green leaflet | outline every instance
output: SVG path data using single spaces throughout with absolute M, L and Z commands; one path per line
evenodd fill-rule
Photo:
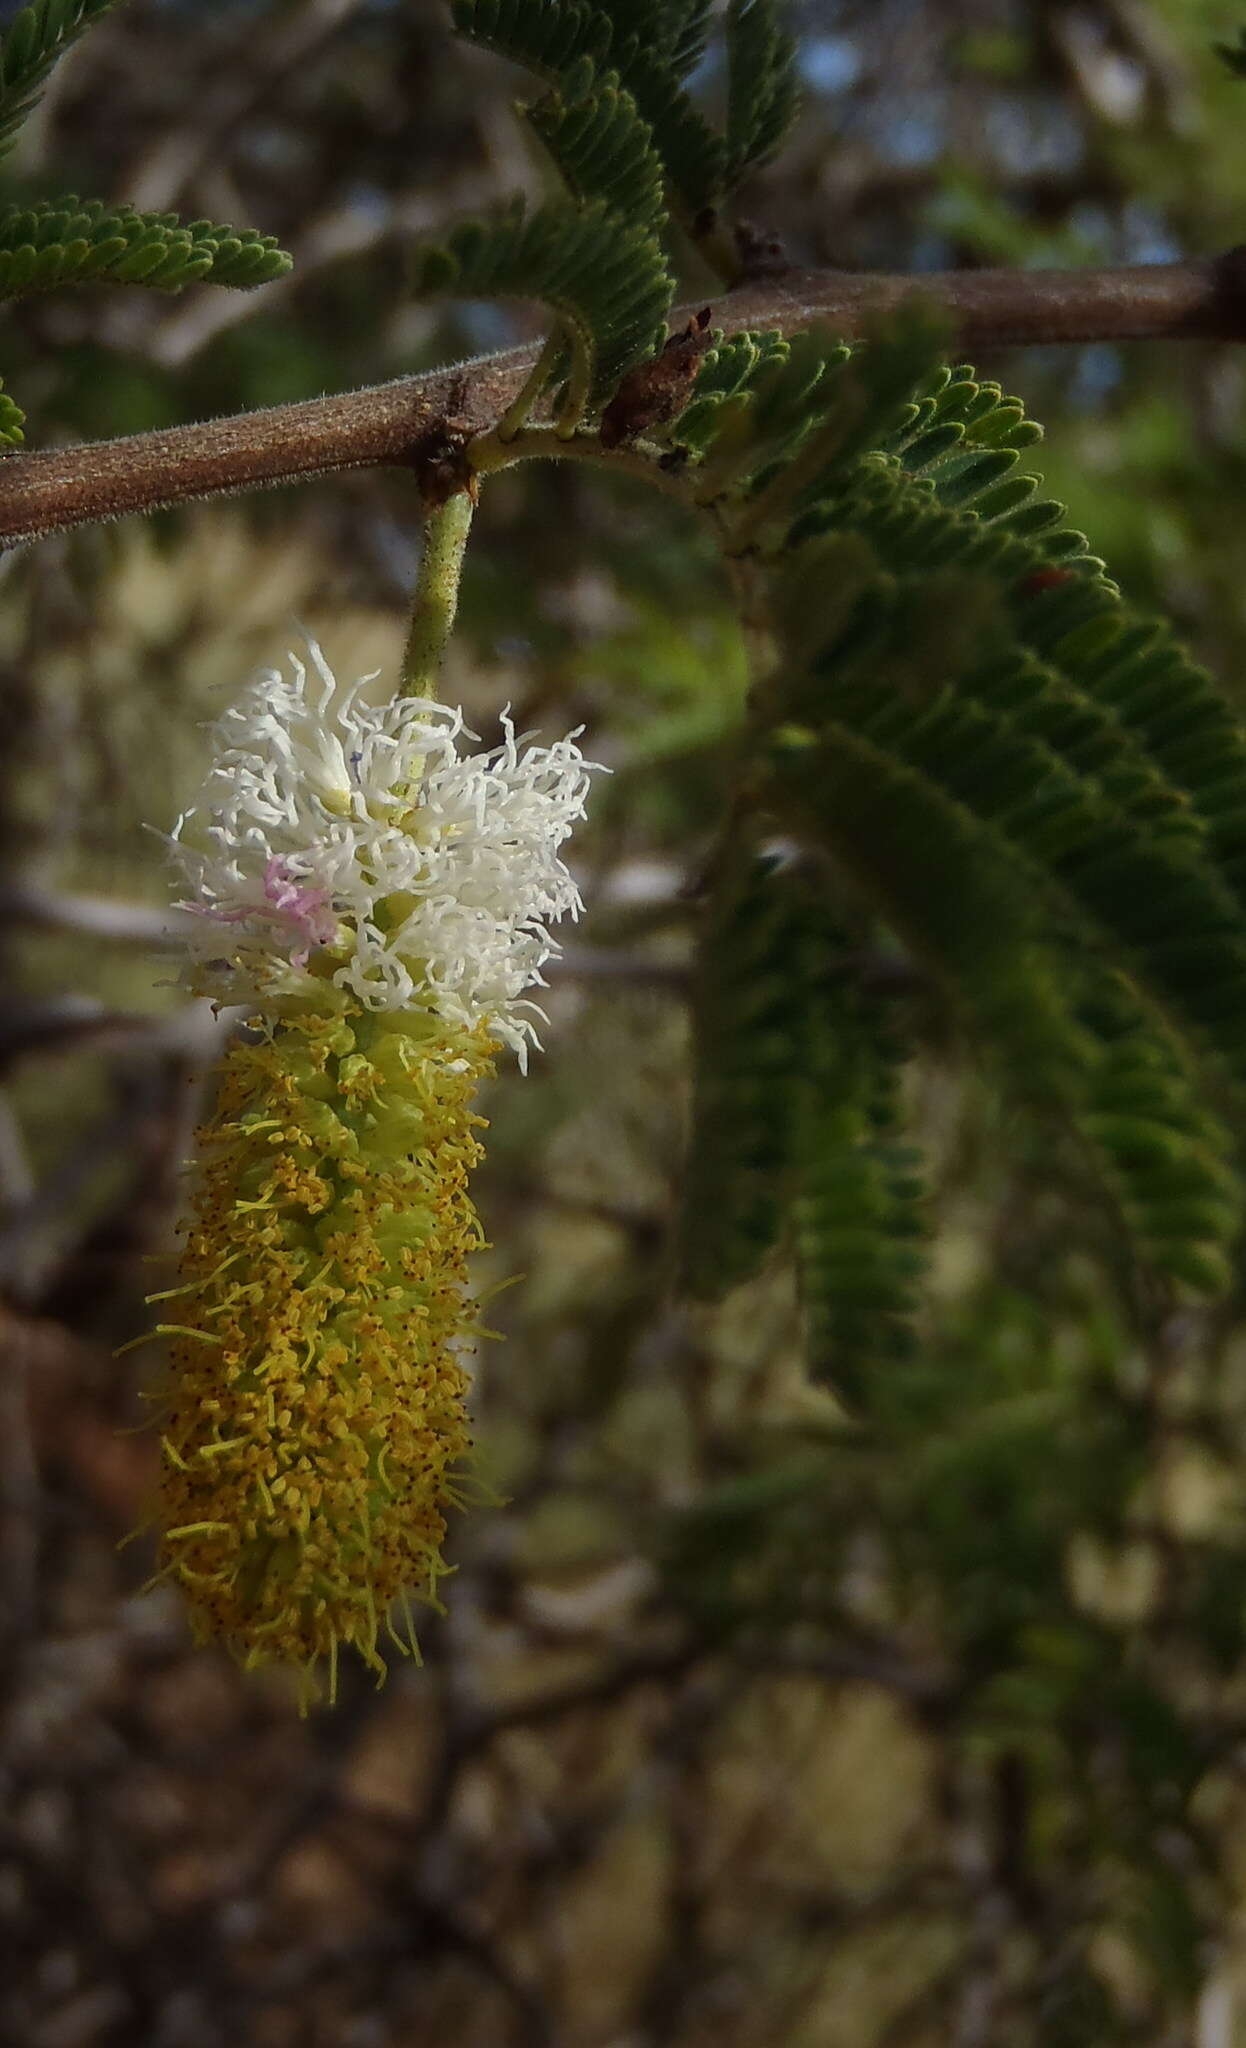
M 808 1063 L 796 1092 L 794 1131 L 796 1252 L 810 1368 L 856 1404 L 867 1401 L 873 1372 L 911 1349 L 919 1281 L 926 1264 L 923 1246 L 925 1189 L 920 1151 L 905 1142 L 900 1126 L 899 1073 L 908 1049 L 876 998 L 872 1003 L 849 977 L 809 991 Z
M 1059 913 L 1086 917 L 1185 1028 L 1197 1030 L 1239 1076 L 1246 1079 L 1246 1048 L 1239 1022 L 1246 995 L 1246 932 L 1229 888 L 1194 836 L 1157 833 L 1150 820 L 1117 806 L 1101 781 L 1077 774 L 1069 762 L 988 701 L 996 669 L 1012 663 L 1012 645 L 991 646 L 992 621 L 985 616 L 982 652 L 973 645 L 972 612 L 979 581 L 940 572 L 875 588 L 867 614 L 860 607 L 844 636 L 812 661 L 813 688 L 800 691 L 800 716 L 816 697 L 820 716 L 834 718 L 930 779 L 999 833 L 1015 858 L 1033 871 L 1035 888 L 1053 891 Z M 944 621 L 958 619 L 964 644 Z
M 21 408 L 0 387 L 0 442 L 12 446 L 20 446 L 24 439 L 23 427 L 25 416 Z
M 796 113 L 794 45 L 780 27 L 773 0 L 732 0 L 726 20 L 729 89 L 726 137 L 715 134 L 682 84 L 703 53 L 712 12 L 709 0 L 454 0 L 453 17 L 458 33 L 534 71 L 569 101 L 582 100 L 605 85 L 607 73 L 630 95 L 650 132 L 676 212 L 696 235 L 749 168 L 766 162 L 777 150 Z M 601 193 L 625 211 L 622 184 Z
M 712 364 L 686 415 L 671 429 L 672 442 L 687 447 L 683 420 L 690 416 L 701 447 L 689 482 L 697 501 L 716 506 L 728 526 L 728 552 L 738 547 L 741 529 L 768 553 L 777 552 L 799 506 L 825 491 L 828 477 L 855 474 L 857 461 L 890 435 L 909 409 L 912 389 L 933 374 L 944 341 L 943 319 L 915 298 L 880 329 L 869 347 L 852 350 L 819 325 L 783 341 L 771 336 L 749 337 L 756 360 L 734 354 Z
M 1157 1030 L 1122 978 L 1098 973 L 1082 1014 L 1100 1047 L 1079 1127 L 1083 1137 L 1099 1153 L 1107 1185 L 1119 1209 L 1127 1244 L 1148 1268 L 1178 1281 L 1196 1293 L 1215 1297 L 1232 1284 L 1231 1253 L 1241 1231 L 1243 1201 L 1231 1130 L 1205 1097 L 1197 1068 L 1175 1040 Z
M 793 955 L 803 942 L 802 904 L 750 847 L 732 847 L 716 880 L 702 932 L 694 1022 L 696 1045 L 693 1133 L 685 1177 L 682 1264 L 686 1284 L 697 1297 L 712 1297 L 750 1276 L 779 1239 L 784 1225 L 785 1182 L 791 1158 L 792 1107 L 801 1054 Z
M 37 100 L 41 88 L 56 61 L 81 34 L 115 5 L 117 0 L 34 0 L 11 20 L 0 41 L 0 156 L 6 155 L 13 147 L 18 131 Z
M 703 53 L 708 36 L 712 10 L 712 0 L 669 0 L 662 10 L 669 60 L 680 75 L 685 75 L 694 68 Z
M 270 237 L 205 221 L 181 222 L 175 214 L 143 214 L 132 208 L 70 197 L 30 207 L 11 206 L 0 211 L 0 296 L 9 297 L 70 282 L 100 281 L 142 284 L 172 291 L 200 278 L 235 287 L 250 287 L 289 270 L 291 260 Z
M 1024 884 L 1024 853 L 940 789 L 918 761 L 899 764 L 892 750 L 828 722 L 816 750 L 779 734 L 780 754 L 797 822 L 841 860 L 847 873 L 921 957 L 951 996 L 979 1044 L 990 1050 L 1003 1083 L 1024 1105 L 1072 1131 L 1145 1264 L 1201 1293 L 1220 1293 L 1230 1280 L 1229 1257 L 1241 1227 L 1241 1189 L 1231 1166 L 1232 1139 L 1220 1115 L 1210 1104 L 1195 1053 L 1168 1032 L 1126 976 L 1111 976 L 1045 913 L 1041 896 Z
M 762 167 L 775 156 L 796 117 L 798 98 L 795 72 L 796 44 L 781 26 L 773 0 L 730 0 L 727 15 L 728 92 L 725 182 L 731 190 L 750 169 Z
M 1181 659 L 1162 636 L 1131 640 L 1127 613 L 1077 536 L 1049 532 L 1042 556 L 1014 531 L 1027 506 L 1015 496 L 1001 506 L 998 486 L 1034 432 L 1016 404 L 962 374 L 937 380 L 890 439 L 892 450 L 849 461 L 860 435 L 833 438 L 786 538 L 785 575 L 798 600 L 788 609 L 807 644 L 812 626 L 804 591 L 827 580 L 798 573 L 799 551 L 815 534 L 853 536 L 890 569 L 853 625 L 857 645 L 828 652 L 830 696 L 819 685 L 813 694 L 828 712 L 901 755 L 982 815 L 1001 823 L 1018 849 L 1067 889 L 1240 1072 L 1243 1053 L 1235 1022 L 1246 980 L 1239 907 L 1243 776 L 1233 773 L 1243 742 L 1227 706 L 1204 679 L 1181 674 Z M 830 372 L 850 376 L 856 363 L 825 349 L 821 377 L 811 375 L 808 336 L 782 367 L 753 372 L 749 420 L 730 422 L 727 475 L 715 441 L 700 468 L 747 499 L 768 485 L 748 472 L 751 459 L 775 459 L 763 397 L 784 376 L 814 419 L 785 447 L 817 445 L 817 416 L 835 412 Z M 975 647 L 957 648 L 949 618 L 964 632 L 977 602 L 990 604 Z M 1164 694 L 1136 672 L 1157 657 Z M 1206 761 L 1213 788 L 1201 790 L 1189 769 Z M 1053 541 L 1064 566 L 1049 570 Z M 806 644 L 799 662 L 817 662 Z
M 535 5 L 532 0 L 454 0 L 453 17 L 458 33 L 532 70 L 572 100 L 583 99 L 607 72 L 630 94 L 649 130 L 671 191 L 689 220 L 718 201 L 723 188 L 724 147 L 694 106 L 681 83 L 682 73 L 703 35 L 707 10 L 698 5 L 667 8 L 648 5 L 579 4 L 579 0 L 557 0 Z M 612 195 L 622 211 L 622 194 Z
M 652 129 L 655 147 L 663 163 L 674 207 L 690 229 L 695 229 L 701 215 L 718 207 L 726 194 L 726 165 L 724 145 L 694 105 L 664 49 L 637 36 L 611 50 L 611 62 L 618 70 L 623 83 L 632 93 L 642 116 Z
M 455 30 L 462 36 L 532 70 L 551 84 L 560 85 L 568 74 L 585 59 L 604 64 L 609 56 L 613 30 L 607 13 L 587 0 L 548 0 L 536 7 L 531 0 L 453 0 L 452 13 Z
M 442 246 L 416 252 L 413 283 L 418 292 L 445 292 L 467 297 L 508 296 L 543 300 L 562 316 L 582 367 L 590 402 L 599 402 L 613 391 L 626 371 L 660 347 L 673 288 L 658 244 L 644 226 L 628 223 L 599 201 L 578 209 L 557 201 L 527 214 L 521 204 L 511 204 L 491 222 L 466 222 L 453 231 Z
M 732 398 L 745 396 L 760 370 L 786 358 L 790 344 L 776 331 L 757 334 L 742 332 L 720 340 L 705 354 L 695 388 L 695 396 L 670 430 L 669 437 L 695 456 L 701 456 L 722 433 L 725 421 L 722 409 Z
M 976 469 L 964 450 L 929 459 L 929 422 L 920 420 L 852 477 L 822 479 L 823 498 L 793 530 L 793 536 L 832 529 L 860 534 L 896 569 L 930 572 L 953 564 L 985 575 L 1001 591 L 1018 651 L 1053 679 L 1069 710 L 1097 729 L 1144 780 L 1135 794 L 1154 822 L 1156 799 L 1167 808 L 1170 823 L 1202 838 L 1239 905 L 1246 906 L 1246 736 L 1212 679 L 1185 655 L 1167 626 L 1132 614 L 1078 535 L 1061 525 L 1062 508 L 1036 498 L 1037 480 L 1008 473 L 1023 425 L 1019 407 L 963 370 L 948 379 L 936 403 L 941 424 L 960 418 L 970 434 L 1014 442 L 994 449 L 992 467 Z M 925 466 L 912 474 L 926 435 Z M 1117 777 L 1113 794 L 1125 797 L 1125 781 Z
M 960 688 L 1009 719 L 1016 728 L 1057 753 L 1078 776 L 1094 776 L 1113 803 L 1159 837 L 1203 841 L 1205 837 L 1196 816 L 1131 733 L 1108 708 L 1078 689 L 1063 673 L 1040 660 L 1031 650 L 1017 645 L 1005 659 L 999 659 L 963 676 Z
M 1077 678 L 1137 739 L 1172 784 L 1186 798 L 1205 828 L 1207 841 L 1239 903 L 1246 906 L 1246 736 L 1212 679 L 1182 651 L 1170 628 L 1158 621 L 1140 619 L 1115 600 L 1114 593 L 1072 583 L 1048 589 L 1019 589 L 1011 598 L 1019 631 L 1040 654 Z
M 1077 1169 L 1144 1267 L 1197 1293 L 1216 1294 L 1228 1285 L 1243 1214 L 1224 1089 L 1246 1081 L 1246 914 L 1246 744 L 1226 702 L 1159 627 L 1134 622 L 1100 565 L 1017 465 L 1039 431 L 997 387 L 922 363 L 920 321 L 900 319 L 880 342 L 851 352 L 820 335 L 729 337 L 708 356 L 693 402 L 669 432 L 689 466 L 689 483 L 763 587 L 776 642 L 776 671 L 755 692 L 755 740 L 768 735 L 774 787 L 764 802 L 776 825 L 824 848 L 837 865 L 836 899 L 883 918 L 934 977 L 1015 1097 L 1072 1140 Z M 854 1270 L 867 1300 L 876 1260 L 890 1283 L 912 1283 L 883 1230 L 885 1175 L 861 1145 L 864 1092 L 844 1078 L 869 1069 L 852 1014 L 824 1005 L 823 1065 L 808 1057 L 800 1130 L 821 1132 L 818 1154 L 846 1257 L 825 1260 L 827 1304 L 852 1302 Z M 797 1007 L 803 983 L 795 966 L 781 981 Z M 846 1223 L 854 1207 L 861 1221 L 854 1247 Z M 819 1261 L 805 1246 L 806 1286 Z
M 70 283 L 90 282 L 137 283 L 170 291 L 201 279 L 236 287 L 251 287 L 290 269 L 291 261 L 270 236 L 201 220 L 182 223 L 174 214 L 143 214 L 128 206 L 68 197 L 0 210 L 0 299 Z M 13 18 L 0 40 L 0 156 L 9 152 L 55 61 L 83 32 L 110 10 L 116 0 L 35 0 Z M 19 444 L 23 414 L 11 400 L 0 394 L 0 443 Z
M 582 98 L 568 100 L 555 91 L 525 111 L 526 119 L 548 151 L 573 197 L 582 204 L 598 200 L 608 203 L 629 221 L 658 232 L 664 225 L 663 167 L 653 144 L 651 130 L 640 118 L 633 95 L 621 89 L 609 72 Z
M 864 998 L 855 976 L 856 944 L 829 909 L 825 879 L 755 854 L 745 843 L 732 849 L 715 883 L 703 934 L 696 1006 L 697 1080 L 682 1229 L 682 1271 L 692 1294 L 711 1298 L 751 1276 L 774 1246 L 786 1241 L 795 1249 L 811 1359 L 845 1393 L 858 1396 L 871 1367 L 905 1349 L 920 1269 L 922 1182 L 914 1171 L 917 1156 L 896 1131 L 896 1073 L 904 1051 L 881 1003 Z
M 572 349 L 570 377 L 559 420 L 569 432 L 587 407 L 599 408 L 611 399 L 623 377 L 659 352 L 674 286 L 661 245 L 669 205 L 720 268 L 731 272 L 736 260 L 718 215 L 733 178 L 773 153 L 794 112 L 792 47 L 778 26 L 770 0 L 733 1 L 727 19 L 729 89 L 728 138 L 716 134 L 691 100 L 682 79 L 702 53 L 712 12 L 709 0 L 453 0 L 453 22 L 460 35 L 532 70 L 550 89 L 525 115 L 559 172 L 572 204 L 549 203 L 526 215 L 512 207 L 490 222 L 465 223 L 441 247 L 418 254 L 414 274 L 415 290 L 538 298 L 556 310 Z M 556 374 L 553 350 L 540 367 Z
M 1016 861 L 1001 855 L 996 835 L 920 773 L 848 727 L 826 720 L 820 729 L 793 725 L 777 729 L 771 746 L 777 809 L 802 835 L 831 852 L 841 880 L 866 908 L 880 913 L 913 956 L 926 963 L 950 994 L 971 1034 L 982 1043 L 1007 1048 L 1020 1098 L 1037 1106 L 1072 1109 L 1082 1098 L 1090 1053 L 1087 1035 L 1074 1016 L 1050 947 L 1050 925 Z
M 457 32 L 539 73 L 554 83 L 587 57 L 603 65 L 612 53 L 639 39 L 661 52 L 663 60 L 681 77 L 696 64 L 705 46 L 713 0 L 535 0 L 453 0 L 452 12 Z

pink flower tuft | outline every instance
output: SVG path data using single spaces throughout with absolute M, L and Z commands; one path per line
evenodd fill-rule
M 291 875 L 287 864 L 280 856 L 273 856 L 266 863 L 264 874 L 264 892 L 277 917 L 288 924 L 303 943 L 292 955 L 292 964 L 300 968 L 306 965 L 312 948 L 331 944 L 337 935 L 338 923 L 324 889 L 300 883 Z
M 286 861 L 275 855 L 266 862 L 263 880 L 265 904 L 243 903 L 228 907 L 181 901 L 177 908 L 220 924 L 242 924 L 257 918 L 269 920 L 299 942 L 290 956 L 293 967 L 305 968 L 313 948 L 332 944 L 338 935 L 338 921 L 324 888 L 306 885 L 293 878 Z

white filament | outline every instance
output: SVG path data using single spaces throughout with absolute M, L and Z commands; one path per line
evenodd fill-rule
M 343 690 L 314 642 L 309 642 L 309 666 L 290 656 L 291 677 L 266 671 L 213 727 L 214 757 L 198 802 L 179 818 L 171 842 L 193 920 L 186 980 L 223 1003 L 250 1002 L 277 1014 L 285 1002 L 325 993 L 326 980 L 372 1010 L 398 1010 L 419 1003 L 464 1026 L 484 1022 L 525 1061 L 541 1011 L 523 993 L 542 982 L 541 967 L 558 951 L 549 924 L 583 909 L 578 889 L 558 853 L 584 808 L 594 764 L 585 761 L 572 735 L 548 747 L 530 745 L 503 716 L 504 743 L 490 752 L 459 753 L 463 713 L 429 699 L 400 698 L 376 708 L 359 700 L 368 676 Z

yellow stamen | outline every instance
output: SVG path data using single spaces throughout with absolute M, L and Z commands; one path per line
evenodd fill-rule
M 418 1655 L 408 1593 L 436 1607 L 446 1512 L 463 1498 L 461 1465 L 470 1450 L 463 1357 L 474 1328 L 467 1298 L 467 1258 L 483 1241 L 466 1184 L 481 1151 L 471 1099 L 494 1050 L 484 1029 L 465 1030 L 422 1013 L 294 1018 L 261 1043 L 235 1044 L 224 1059 L 217 1110 L 202 1137 L 176 1294 L 185 1302 L 185 1322 L 160 1327 L 173 1339 L 165 1396 L 159 1519 L 165 1530 L 159 1572 L 182 1585 L 198 1640 L 222 1642 L 243 1666 L 278 1661 L 295 1670 L 305 1704 L 323 1663 L 333 1693 L 340 1645 L 351 1645 L 383 1679 L 378 1637 L 391 1606 L 400 1601 L 405 1635 L 387 1631 L 402 1652 Z M 366 1079 L 367 1112 L 347 1122 Z

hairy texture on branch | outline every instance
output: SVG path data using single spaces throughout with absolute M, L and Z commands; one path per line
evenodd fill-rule
M 521 389 L 537 355 L 533 349 L 517 349 L 376 387 L 76 448 L 8 457 L 0 468 L 0 544 L 164 505 L 348 469 L 391 464 L 441 474 L 473 434 L 494 424 Z M 1235 249 L 1220 257 L 1197 262 L 1091 271 L 941 273 L 915 277 L 796 270 L 732 292 L 713 309 L 717 326 L 797 332 L 819 318 L 845 339 L 859 338 L 872 318 L 917 291 L 949 312 L 953 346 L 974 354 L 992 346 L 1134 339 L 1246 338 L 1246 250 Z

